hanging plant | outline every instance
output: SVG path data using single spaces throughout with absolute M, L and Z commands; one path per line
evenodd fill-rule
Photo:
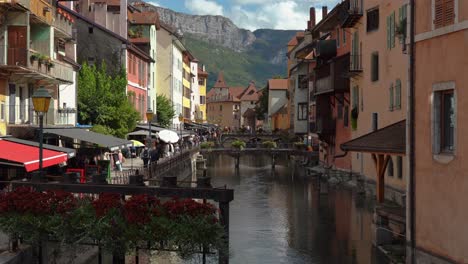
M 39 59 L 39 55 L 34 53 L 32 54 L 31 54 L 30 58 L 31 62 L 37 61 Z
M 359 114 L 358 108 L 355 106 L 351 111 L 351 126 L 353 130 L 356 130 L 357 128 L 357 121 Z
M 234 148 L 241 150 L 245 148 L 246 147 L 246 143 L 244 141 L 238 140 L 236 140 L 232 142 L 231 145 Z

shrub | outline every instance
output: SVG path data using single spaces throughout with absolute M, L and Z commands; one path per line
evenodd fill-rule
M 211 141 L 207 141 L 209 142 L 204 142 L 200 144 L 200 148 L 203 149 L 210 149 L 214 147 L 215 145 L 215 143 Z
M 262 145 L 265 149 L 266 148 L 270 149 L 277 148 L 277 146 L 276 142 L 272 141 L 266 141 L 262 143 Z
M 246 147 L 246 143 L 244 141 L 238 140 L 236 140 L 232 142 L 231 145 L 234 148 L 240 149 L 241 150 L 245 148 Z

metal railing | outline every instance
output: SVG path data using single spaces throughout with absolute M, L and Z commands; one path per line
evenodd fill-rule
M 349 71 L 352 72 L 362 72 L 362 56 L 359 54 L 354 54 L 350 55 L 350 66 Z
M 39 119 L 37 114 L 34 110 L 32 103 L 29 98 L 25 98 L 25 105 L 11 105 L 5 104 L 5 121 L 10 125 L 39 125 Z M 44 124 L 53 125 L 73 125 L 77 122 L 75 122 L 76 113 L 68 113 L 58 109 L 52 107 L 52 104 L 48 112 L 44 117 Z

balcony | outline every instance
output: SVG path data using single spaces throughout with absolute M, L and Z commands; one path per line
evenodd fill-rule
M 350 66 L 349 71 L 351 76 L 352 76 L 363 71 L 362 66 L 362 56 L 357 54 L 352 54 L 354 55 L 350 55 Z
M 335 119 L 327 117 L 319 116 L 320 117 L 316 117 L 316 130 L 315 132 L 320 135 L 333 135 L 335 134 L 336 124 Z
M 232 101 L 233 101 L 233 97 L 230 95 L 216 95 L 206 99 L 207 103 L 221 102 Z
M 52 6 L 50 2 L 45 0 L 30 0 L 30 6 L 29 8 L 31 12 L 31 21 L 34 22 L 44 24 L 51 25 L 53 21 L 53 13 L 54 11 Z
M 341 26 L 344 28 L 350 28 L 354 27 L 359 20 L 363 15 L 363 5 L 362 0 L 348 0 L 344 2 L 343 3 L 339 11 L 339 19 L 341 22 Z
M 73 67 L 61 61 L 48 59 L 45 62 L 44 58 L 40 59 L 38 54 L 32 51 L 22 48 L 7 48 L 7 52 L 5 54 L 5 46 L 0 44 L 0 68 L 5 72 L 11 75 L 21 76 L 25 80 L 29 79 L 38 80 L 46 80 L 53 84 L 70 83 L 74 82 L 73 74 L 74 70 Z
M 62 9 L 58 8 L 56 13 L 52 24 L 54 28 L 54 32 L 56 37 L 66 39 L 71 39 L 72 37 L 72 20 Z
M 323 64 L 315 69 L 315 74 L 316 78 L 315 83 L 315 95 L 325 94 L 334 92 L 339 93 L 349 91 L 349 80 L 347 76 L 349 69 L 350 62 L 350 58 L 349 54 L 347 54 L 342 56 L 334 58 L 331 62 Z
M 17 10 L 20 10 L 29 9 L 30 5 L 30 1 L 28 0 L 0 0 L 0 4 L 9 4 L 9 5 Z

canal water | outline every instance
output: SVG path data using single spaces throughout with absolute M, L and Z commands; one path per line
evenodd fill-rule
M 241 157 L 239 170 L 234 168 L 234 159 L 226 155 L 208 157 L 208 176 L 212 177 L 213 187 L 225 186 L 234 189 L 234 200 L 230 205 L 230 263 L 276 263 L 359 264 L 386 263 L 385 259 L 377 255 L 372 246 L 372 202 L 361 195 L 356 194 L 342 186 L 336 186 L 320 191 L 317 184 L 317 180 L 306 176 L 284 159 L 272 170 L 269 157 L 263 156 L 249 156 Z

